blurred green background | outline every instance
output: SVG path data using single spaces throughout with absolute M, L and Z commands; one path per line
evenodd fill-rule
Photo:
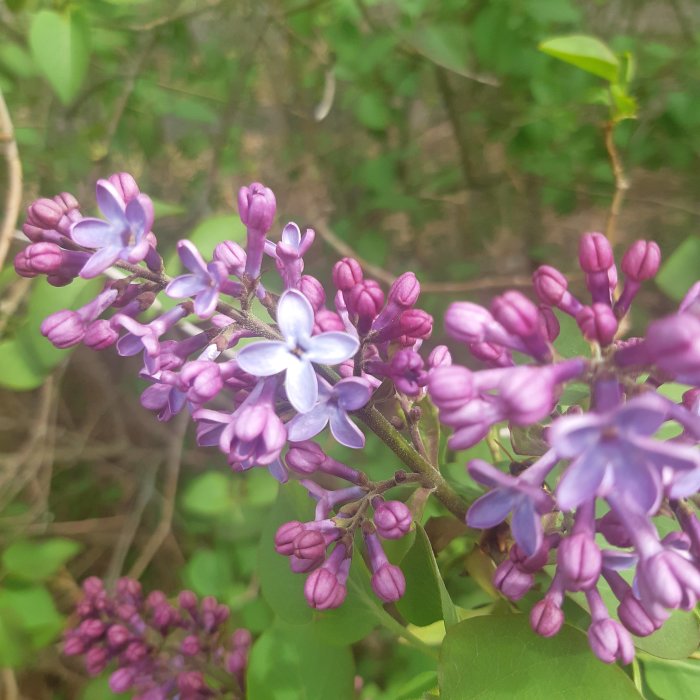
M 579 233 L 604 229 L 616 183 L 603 136 L 609 110 L 601 103 L 604 81 L 538 51 L 538 44 L 554 35 L 587 34 L 600 38 L 620 57 L 630 51 L 637 69 L 628 89 L 638 102 L 638 117 L 617 124 L 613 135 L 630 184 L 615 229 L 618 249 L 638 238 L 656 238 L 668 260 L 657 284 L 644 291 L 632 322 L 642 327 L 648 313 L 668 310 L 698 276 L 700 204 L 700 5 L 693 0 L 259 0 L 75 0 L 71 1 L 0 0 L 0 87 L 11 116 L 24 176 L 21 203 L 69 190 L 92 212 L 94 180 L 127 169 L 156 201 L 156 233 L 167 260 L 177 240 L 192 232 L 207 256 L 218 238 L 242 236 L 233 205 L 238 187 L 259 179 L 277 195 L 280 228 L 289 219 L 315 227 L 320 235 L 306 270 L 327 281 L 332 263 L 349 249 L 365 260 L 384 284 L 408 268 L 418 273 L 426 292 L 423 306 L 436 315 L 455 297 L 481 301 L 512 284 L 523 286 L 535 266 L 546 261 L 573 272 Z M 183 585 L 221 597 L 256 635 L 269 627 L 275 613 L 259 594 L 258 541 L 277 488 L 262 472 L 233 478 L 217 455 L 194 449 L 184 426 L 162 426 L 138 406 L 137 364 L 78 350 L 68 363 L 37 334 L 38 322 L 51 311 L 75 304 L 90 288 L 55 289 L 15 278 L 10 261 L 22 243 L 13 241 L 0 278 L 0 385 L 0 534 L 3 550 L 0 586 L 0 664 L 5 698 L 108 698 L 103 681 L 86 687 L 80 666 L 61 659 L 54 641 L 76 594 L 76 582 L 88 574 L 142 576 L 145 585 L 172 593 Z M 401 685 L 429 671 L 379 633 L 355 651 L 367 698 L 399 698 Z M 357 466 L 392 470 L 372 442 Z M 478 596 L 455 571 L 453 584 L 465 597 Z M 459 553 L 447 553 L 440 564 L 455 568 Z M 0 174 L 1 207 L 10 182 Z

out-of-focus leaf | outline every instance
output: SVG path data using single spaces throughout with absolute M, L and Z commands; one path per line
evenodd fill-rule
M 64 104 L 69 104 L 77 94 L 86 75 L 90 55 L 89 28 L 83 16 L 77 12 L 55 12 L 51 10 L 41 10 L 32 17 L 29 33 L 29 44 L 32 55 L 37 65 Z
M 81 547 L 79 543 L 72 540 L 61 538 L 53 538 L 37 542 L 23 540 L 14 542 L 3 551 L 1 560 L 4 571 L 16 578 L 32 581 L 40 581 L 45 580 L 52 576 L 60 567 L 77 554 Z
M 700 237 L 692 235 L 683 241 L 662 265 L 655 279 L 656 283 L 663 292 L 673 299 L 679 301 L 683 298 L 688 290 L 700 277 Z
M 639 700 L 640 696 L 629 678 L 620 667 L 602 664 L 591 652 L 585 634 L 566 624 L 555 638 L 548 639 L 537 636 L 532 630 L 526 615 L 473 617 L 449 629 L 441 650 L 438 674 L 442 700 L 495 700 L 511 696 L 520 700 L 540 700 L 544 698 L 565 697 L 569 700 L 588 700 L 592 698 L 614 698 L 618 700 Z
M 619 65 L 619 60 L 609 47 L 597 38 L 583 35 L 574 35 L 570 36 L 557 37 L 541 42 L 538 47 L 540 51 L 573 65 L 587 72 L 603 78 L 611 83 L 615 83 L 618 79 Z
M 183 493 L 182 502 L 183 508 L 192 514 L 207 517 L 214 517 L 222 514 L 231 507 L 231 495 L 230 491 L 231 481 L 230 477 L 220 472 L 210 471 L 198 476 L 189 483 Z
M 463 76 L 472 77 L 473 73 L 470 69 L 468 59 L 469 33 L 464 26 L 457 24 L 431 24 L 422 26 L 404 39 L 415 51 L 434 63 L 440 66 Z
M 644 682 L 656 696 L 665 700 L 672 700 L 697 697 L 700 687 L 700 663 L 697 659 L 677 660 L 665 660 L 643 655 L 640 659 L 642 664 Z
M 85 687 L 81 696 L 81 700 L 118 700 L 125 697 L 123 694 L 114 694 L 109 687 L 109 680 L 108 676 L 92 679 Z
M 642 638 L 634 637 L 634 642 L 636 647 L 656 657 L 673 660 L 680 660 L 685 659 L 697 649 L 700 643 L 700 628 L 698 620 L 694 612 L 675 610 L 661 628 L 647 637 Z

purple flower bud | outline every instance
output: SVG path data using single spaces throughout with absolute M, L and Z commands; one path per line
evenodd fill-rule
M 341 291 L 350 291 L 356 285 L 363 281 L 363 273 L 360 264 L 355 260 L 351 258 L 343 258 L 334 265 L 332 274 L 334 283 L 337 289 Z
M 114 651 L 118 651 L 131 639 L 131 634 L 125 626 L 120 624 L 112 624 L 107 631 L 107 642 L 110 648 Z
M 429 393 L 436 406 L 441 410 L 451 411 L 460 408 L 469 400 L 475 396 L 475 392 L 472 372 L 460 365 L 452 365 L 445 367 L 438 367 L 430 373 L 428 381 Z
M 63 263 L 64 253 L 63 249 L 55 243 L 47 242 L 40 242 L 29 245 L 24 252 L 27 266 L 34 272 L 46 274 L 57 273 L 59 272 Z M 76 276 L 79 271 L 81 267 L 77 267 Z M 84 263 L 87 259 L 86 255 L 82 261 Z
M 94 597 L 98 596 L 104 592 L 104 586 L 102 582 L 99 578 L 95 576 L 91 576 L 83 581 L 82 588 L 86 596 L 90 597 Z
M 326 540 L 321 532 L 313 530 L 307 530 L 301 532 L 295 539 L 293 545 L 293 552 L 296 557 L 300 559 L 311 560 L 316 560 L 324 556 L 326 549 Z
M 118 194 L 126 205 L 140 194 L 140 190 L 133 176 L 125 172 L 120 172 L 112 175 L 107 178 L 109 182 L 113 185 Z
M 536 306 L 520 292 L 511 290 L 497 297 L 492 301 L 491 310 L 494 318 L 510 333 L 520 336 L 527 337 L 539 332 L 540 328 L 538 310 Z
M 345 297 L 347 308 L 349 313 L 358 317 L 358 330 L 363 334 L 368 331 L 373 321 L 383 307 L 385 295 L 377 282 L 373 280 L 362 280 L 347 291 Z
M 683 608 L 688 609 L 694 606 L 700 596 L 700 572 L 693 563 L 672 550 L 661 550 L 650 557 L 641 559 L 637 567 L 637 580 L 641 601 L 645 608 L 655 615 L 660 607 L 671 609 Z
M 247 652 L 240 649 L 237 649 L 227 656 L 226 664 L 229 672 L 234 675 L 239 675 L 244 671 L 247 665 Z
M 556 316 L 550 307 L 546 305 L 540 305 L 539 309 L 540 327 L 543 334 L 551 343 L 559 336 L 560 330 L 560 325 Z
M 635 655 L 633 642 L 627 630 L 618 622 L 608 617 L 592 623 L 588 631 L 588 637 L 591 648 L 597 657 L 605 663 L 613 663 L 618 660 L 625 664 L 631 663 Z
M 292 554 L 289 558 L 290 564 L 290 568 L 293 573 L 308 573 L 320 567 L 324 563 L 324 559 L 322 558 L 315 560 L 300 559 Z
M 633 543 L 630 537 L 629 532 L 625 526 L 620 520 L 613 510 L 612 510 L 596 521 L 596 528 L 612 546 L 623 548 L 631 547 Z
M 644 350 L 648 357 L 652 359 L 658 368 L 681 380 L 686 377 L 694 384 L 698 383 L 700 367 L 700 319 L 689 313 L 683 313 L 660 319 L 651 323 L 645 336 Z
M 65 212 L 64 208 L 52 199 L 45 198 L 41 198 L 34 201 L 27 209 L 27 222 L 32 226 L 38 229 L 45 230 L 49 230 L 56 229 Z
M 315 312 L 317 312 L 323 308 L 326 300 L 325 291 L 320 281 L 311 275 L 302 275 L 299 285 L 299 289 L 302 293 L 309 301 Z
M 123 657 L 125 661 L 131 664 L 136 664 L 143 660 L 148 654 L 148 648 L 142 641 L 132 641 L 127 647 L 124 653 Z
M 204 690 L 208 688 L 202 673 L 198 671 L 188 671 L 179 674 L 177 678 L 178 688 L 184 695 L 186 697 L 191 697 L 191 693 L 199 694 Z
M 110 321 L 103 319 L 99 319 L 92 322 L 87 326 L 83 339 L 84 345 L 94 350 L 102 350 L 112 346 L 119 340 L 119 333 L 111 327 Z
M 119 694 L 127 691 L 133 686 L 135 673 L 133 668 L 126 667 L 124 668 L 120 668 L 111 674 L 109 681 L 109 686 L 112 692 Z
M 109 658 L 108 652 L 103 647 L 91 647 L 86 653 L 85 658 L 86 670 L 89 676 L 97 676 L 104 670 L 108 662 Z
M 425 371 L 422 357 L 416 352 L 408 348 L 403 348 L 395 353 L 391 359 L 389 367 L 389 375 L 398 390 L 408 396 L 417 396 L 428 381 L 428 373 Z
M 244 249 L 237 243 L 230 241 L 224 241 L 216 245 L 214 250 L 213 259 L 224 264 L 229 274 L 239 276 L 243 273 L 246 263 L 246 254 Z
M 502 346 L 497 344 L 485 342 L 471 343 L 467 346 L 474 357 L 485 362 L 494 367 L 500 367 L 513 366 L 512 358 L 509 352 Z
M 405 272 L 393 282 L 389 291 L 387 299 L 387 305 L 395 305 L 400 308 L 407 309 L 413 306 L 416 302 L 420 293 L 420 285 L 414 273 L 410 272 Z
M 342 320 L 338 314 L 328 309 L 323 308 L 316 312 L 314 320 L 315 325 L 313 330 L 314 334 L 332 331 L 345 331 L 346 329 Z
M 534 585 L 534 576 L 530 573 L 523 571 L 511 560 L 507 559 L 497 567 L 493 577 L 493 585 L 506 597 L 514 601 L 520 600 Z
M 623 272 L 628 279 L 638 283 L 653 278 L 656 274 L 659 268 L 661 260 L 661 253 L 659 247 L 655 242 L 651 241 L 638 240 L 625 252 L 621 264 Z
M 581 304 L 568 290 L 568 282 L 563 274 L 556 269 L 550 266 L 544 265 L 535 270 L 532 277 L 535 291 L 538 297 L 544 304 L 556 307 L 568 314 L 575 316 L 581 308 Z
M 446 367 L 452 365 L 452 358 L 448 348 L 444 345 L 438 345 L 429 354 L 427 363 L 430 370 L 440 367 Z
M 579 532 L 564 538 L 559 545 L 557 553 L 557 566 L 563 577 L 567 588 L 573 591 L 585 590 L 595 585 L 600 575 L 602 563 L 602 554 L 591 535 L 587 532 Z
M 587 340 L 598 343 L 604 347 L 610 344 L 613 340 L 618 329 L 618 321 L 612 309 L 607 305 L 603 303 L 595 303 L 591 306 L 583 307 L 576 316 L 576 321 Z
M 405 578 L 400 568 L 387 562 L 376 570 L 371 579 L 372 588 L 375 593 L 383 602 L 388 603 L 396 602 L 404 595 L 406 586 Z
M 270 189 L 259 183 L 253 183 L 248 187 L 240 188 L 238 194 L 238 206 L 240 219 L 248 228 L 264 234 L 271 230 L 276 212 L 276 202 L 274 194 Z
M 179 376 L 183 384 L 182 388 L 187 391 L 187 398 L 195 404 L 202 404 L 212 399 L 222 390 L 224 382 L 219 365 L 215 362 L 204 360 L 199 360 L 186 363 Z
M 318 444 L 308 440 L 302 442 L 292 443 L 285 459 L 289 468 L 296 472 L 303 474 L 310 474 L 320 469 L 326 459 L 326 455 Z
M 74 656 L 84 654 L 86 650 L 86 642 L 74 633 L 69 633 L 70 635 L 65 638 L 62 653 L 67 656 Z
M 411 512 L 407 505 L 400 501 L 393 500 L 391 501 L 382 501 L 375 506 L 373 520 L 379 536 L 385 539 L 399 539 L 408 533 L 412 523 L 413 519 Z
M 104 623 L 98 619 L 86 619 L 78 626 L 78 632 L 79 634 L 92 640 L 96 640 L 103 636 L 106 628 Z
M 644 608 L 641 603 L 634 595 L 630 588 L 626 593 L 617 609 L 618 616 L 622 624 L 633 634 L 640 637 L 644 637 L 651 634 L 662 626 L 664 620 L 658 620 L 652 617 Z
M 26 249 L 18 252 L 14 259 L 14 268 L 16 273 L 20 276 L 27 278 L 31 278 L 36 277 L 38 273 L 33 269 L 27 256 Z
M 298 521 L 291 521 L 281 525 L 277 530 L 274 541 L 276 551 L 280 554 L 286 556 L 292 555 L 294 551 L 294 542 L 297 536 L 301 534 L 304 528 L 302 523 Z
M 62 349 L 68 348 L 80 343 L 84 336 L 85 332 L 85 323 L 81 317 L 77 312 L 69 310 L 62 310 L 48 316 L 41 324 L 41 333 L 56 347 Z
M 178 603 L 182 609 L 186 610 L 191 613 L 197 610 L 197 597 L 192 591 L 184 590 L 179 593 L 178 598 Z
M 454 339 L 468 343 L 479 343 L 485 340 L 486 329 L 489 324 L 494 323 L 491 313 L 483 307 L 469 302 L 454 302 L 447 309 L 444 319 L 446 331 Z
M 433 328 L 433 317 L 429 314 L 421 309 L 408 309 L 401 314 L 399 321 L 400 334 L 406 336 L 412 339 L 426 339 L 431 336 Z
M 343 601 L 347 592 L 345 586 L 339 583 L 338 579 L 334 573 L 325 567 L 321 567 L 312 572 L 306 580 L 304 588 L 304 593 L 307 601 L 310 606 L 320 610 L 330 609 L 338 607 Z
M 587 233 L 581 237 L 579 245 L 579 261 L 581 269 L 587 273 L 606 272 L 614 263 L 614 258 L 612 248 L 606 237 L 600 233 Z
M 544 596 L 546 597 L 534 605 L 530 613 L 530 623 L 533 630 L 539 635 L 545 637 L 553 637 L 559 632 L 564 622 L 564 614 L 559 605 L 549 596 Z

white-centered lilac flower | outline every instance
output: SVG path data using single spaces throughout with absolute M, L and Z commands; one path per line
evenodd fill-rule
M 262 341 L 251 344 L 240 350 L 237 356 L 238 365 L 245 371 L 255 376 L 264 377 L 286 372 L 285 387 L 288 400 L 299 413 L 308 413 L 318 400 L 318 380 L 312 363 L 331 365 L 336 365 L 354 356 L 359 348 L 359 340 L 346 332 L 331 331 L 312 336 L 314 313 L 311 305 L 300 291 L 289 289 L 280 297 L 277 310 L 277 322 L 284 341 Z
M 96 250 L 81 270 L 80 275 L 84 278 L 92 278 L 103 272 L 120 259 L 133 263 L 139 262 L 146 258 L 151 244 L 148 238 L 153 222 L 153 206 L 149 196 L 140 194 L 126 205 L 115 187 L 108 180 L 98 180 L 96 187 L 96 198 L 99 208 L 106 220 L 85 217 L 71 226 L 71 237 L 79 245 Z
M 358 449 L 363 447 L 365 443 L 364 435 L 348 416 L 348 411 L 354 411 L 366 405 L 372 393 L 370 386 L 364 379 L 357 377 L 349 377 L 339 381 L 336 385 L 332 386 L 322 379 L 320 380 L 318 402 L 309 412 L 298 414 L 287 425 L 289 441 L 301 442 L 316 436 L 329 424 L 332 435 L 341 444 L 347 447 Z
M 621 492 L 642 510 L 649 513 L 656 511 L 666 488 L 673 497 L 682 497 L 690 494 L 676 492 L 678 477 L 700 468 L 700 457 L 693 447 L 676 442 L 655 440 L 651 438 L 669 417 L 666 401 L 655 394 L 649 393 L 631 400 L 610 412 L 598 414 L 593 413 L 559 418 L 552 426 L 549 435 L 550 443 L 561 458 L 574 460 L 565 473 L 557 488 L 557 501 L 562 510 L 572 510 L 585 501 L 597 497 L 605 497 L 613 491 Z
M 268 240 L 265 241 L 265 252 L 275 259 L 276 266 L 287 288 L 297 288 L 304 268 L 303 257 L 313 243 L 315 236 L 313 229 L 307 228 L 303 235 L 296 223 L 290 222 L 283 229 L 280 243 L 274 243 Z
M 194 244 L 187 240 L 180 240 L 177 245 L 178 253 L 185 267 L 190 270 L 190 274 L 183 274 L 172 280 L 165 289 L 167 295 L 174 298 L 185 298 L 194 297 L 194 311 L 201 318 L 209 318 L 215 311 L 220 292 L 233 293 L 240 291 L 241 287 L 228 280 L 228 271 L 226 266 L 223 262 L 216 260 L 206 263 Z

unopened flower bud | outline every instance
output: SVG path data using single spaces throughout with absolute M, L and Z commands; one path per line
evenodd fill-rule
M 534 584 L 534 576 L 530 573 L 523 571 L 508 558 L 497 567 L 493 577 L 493 585 L 505 596 L 511 600 L 516 601 L 520 599 L 531 589 Z
M 452 363 L 451 355 L 446 345 L 438 345 L 429 354 L 427 363 L 430 370 L 432 370 L 444 366 L 450 366 Z
M 294 471 L 303 474 L 310 474 L 320 469 L 327 458 L 320 446 L 316 443 L 311 441 L 302 441 L 304 442 L 292 443 L 285 459 L 288 467 Z
M 559 605 L 549 596 L 544 596 L 546 597 L 534 605 L 530 613 L 530 623 L 533 630 L 539 635 L 545 637 L 551 637 L 556 635 L 560 630 L 564 622 L 564 614 Z
M 259 183 L 253 183 L 248 187 L 241 187 L 238 193 L 238 201 L 239 215 L 244 225 L 259 232 L 266 233 L 271 229 L 276 212 L 276 202 L 274 194 L 270 189 Z
M 618 329 L 618 321 L 612 309 L 607 305 L 603 303 L 595 303 L 591 306 L 583 307 L 576 316 L 576 321 L 587 340 L 598 343 L 604 347 L 608 345 L 613 341 Z
M 363 279 L 363 273 L 360 265 L 354 258 L 343 258 L 334 265 L 332 274 L 334 283 L 337 289 L 341 291 L 350 291 L 355 285 L 360 283 Z
M 388 603 L 396 602 L 404 595 L 406 585 L 405 578 L 401 570 L 398 566 L 386 563 L 377 570 L 373 575 L 371 579 L 372 588 L 375 593 L 383 602 Z
M 111 327 L 110 321 L 103 319 L 99 319 L 92 322 L 87 326 L 83 339 L 84 345 L 94 350 L 102 350 L 112 346 L 119 340 L 119 333 Z
M 434 403 L 440 410 L 451 411 L 460 408 L 467 401 L 475 396 L 475 392 L 472 372 L 460 365 L 452 365 L 445 367 L 438 367 L 429 374 L 428 387 L 430 395 Z
M 593 537 L 588 532 L 579 532 L 564 538 L 559 545 L 557 553 L 557 561 L 558 569 L 564 578 L 566 586 L 569 590 L 576 591 L 585 590 L 595 585 L 600 575 L 602 563 L 602 554 Z
M 299 289 L 309 301 L 315 312 L 323 308 L 326 300 L 325 291 L 320 281 L 311 275 L 302 275 L 299 285 Z
M 659 247 L 655 242 L 651 241 L 638 240 L 626 251 L 622 259 L 621 267 L 624 273 L 627 278 L 636 282 L 641 282 L 653 278 L 658 271 L 661 260 L 661 253 Z
M 133 686 L 134 680 L 134 669 L 127 667 L 123 667 L 118 669 L 110 675 L 109 682 L 109 686 L 112 692 L 118 694 L 126 692 Z
M 113 185 L 118 194 L 126 205 L 140 195 L 140 190 L 133 176 L 125 172 L 120 172 L 112 175 L 107 178 L 109 182 Z
M 245 251 L 239 244 L 232 241 L 223 241 L 216 245 L 214 250 L 213 259 L 224 264 L 229 274 L 239 276 L 242 274 L 245 268 L 247 257 Z
M 606 237 L 600 233 L 587 233 L 581 237 L 579 245 L 579 261 L 581 269 L 585 272 L 591 273 L 607 271 L 614 263 L 614 258 L 612 248 Z
M 378 534 L 385 539 L 399 539 L 409 532 L 413 519 L 410 509 L 401 501 L 392 500 L 390 501 L 382 501 L 375 507 L 373 520 Z
M 285 556 L 293 555 L 294 550 L 294 541 L 298 535 L 303 532 L 303 524 L 298 521 L 290 521 L 280 526 L 277 531 L 275 537 L 275 548 L 278 553 Z
M 83 339 L 85 332 L 85 325 L 83 320 L 77 312 L 68 310 L 62 310 L 48 316 L 41 324 L 41 332 L 55 347 L 63 349 L 76 345 Z
M 635 654 L 633 642 L 627 630 L 618 622 L 610 618 L 605 618 L 592 623 L 588 631 L 588 637 L 591 648 L 597 657 L 605 663 L 612 663 L 618 660 L 625 664 L 631 663 Z
M 300 533 L 295 539 L 293 544 L 295 556 L 301 559 L 310 560 L 316 560 L 324 556 L 326 549 L 326 541 L 323 535 L 319 531 L 311 530 L 307 530 Z

